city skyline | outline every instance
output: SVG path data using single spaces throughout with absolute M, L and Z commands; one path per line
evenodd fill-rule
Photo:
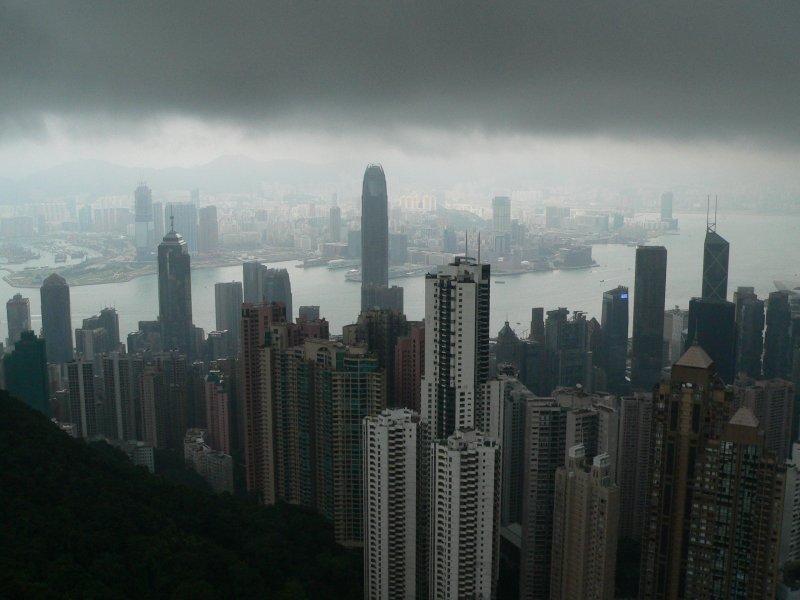
M 364 600 L 788 600 L 800 597 L 800 280 L 796 258 L 800 215 L 799 4 L 648 5 L 616 0 L 594 6 L 507 0 L 489 6 L 470 2 L 210 3 L 43 5 L 10 0 L 0 12 L 0 194 L 0 293 L 7 305 L 0 327 L 0 508 L 11 554 L 0 561 L 0 575 L 9 596 L 258 597 Z
M 665 246 L 638 245 L 635 251 L 632 343 L 628 368 L 629 287 L 599 288 L 603 313 L 595 316 L 567 308 L 533 309 L 529 336 L 520 338 L 506 321 L 495 342 L 490 327 L 490 296 L 504 292 L 510 259 L 529 248 L 527 227 L 514 218 L 511 199 L 495 197 L 485 239 L 475 232 L 472 242 L 487 261 L 458 254 L 424 275 L 424 322 L 412 323 L 397 307 L 363 307 L 356 322 L 332 337 L 320 305 L 302 306 L 293 319 L 291 273 L 256 260 L 242 262 L 241 280 L 214 284 L 216 331 L 205 333 L 192 322 L 190 249 L 170 218 L 170 230 L 158 246 L 159 320 L 142 322 L 122 346 L 117 311 L 106 307 L 75 330 L 75 358 L 49 367 L 49 410 L 64 428 L 88 440 L 100 435 L 118 443 L 127 435 L 158 451 L 182 451 L 187 465 L 218 491 L 244 490 L 264 505 L 282 501 L 313 509 L 331 522 L 337 543 L 364 552 L 366 598 L 379 598 L 391 579 L 397 589 L 436 597 L 495 596 L 502 562 L 519 575 L 520 598 L 564 597 L 590 588 L 606 599 L 614 588 L 617 538 L 640 534 L 648 541 L 642 483 L 662 460 L 633 458 L 666 420 L 656 400 L 667 394 L 670 364 L 663 351 L 674 335 L 665 306 L 668 256 Z M 767 483 L 763 502 L 785 490 L 771 453 L 790 456 L 794 385 L 736 379 L 737 396 L 749 412 L 736 414 L 722 438 L 709 433 L 708 444 L 740 444 L 746 454 L 763 447 L 763 457 L 724 486 L 744 486 L 755 473 Z M 732 380 L 739 330 L 755 300 L 750 287 L 738 287 L 733 301 L 690 296 L 686 330 L 678 341 L 688 349 L 672 368 L 672 389 L 694 385 L 698 370 L 719 389 Z M 754 315 L 749 337 L 764 333 L 764 370 L 791 378 L 789 363 L 797 334 L 789 292 L 771 292 L 763 328 Z M 569 224 L 623 228 L 626 221 L 558 208 L 540 224 L 552 233 Z M 706 583 L 691 579 L 661 590 L 654 569 L 676 568 L 650 558 L 641 569 L 644 598 L 672 598 L 683 585 L 699 591 Z M 591 247 L 572 243 L 553 254 L 553 269 L 591 268 Z M 47 344 L 27 333 L 5 362 L 34 373 L 40 357 L 27 348 Z M 777 556 L 766 552 L 748 589 L 777 589 Z M 703 548 L 688 542 L 688 520 L 669 542 L 706 561 Z M 758 522 L 761 545 L 789 515 L 776 512 Z M 42 410 L 41 395 L 25 378 L 8 382 Z M 365 252 L 363 236 L 348 235 L 348 243 L 322 242 L 320 248 L 339 253 L 353 245 Z M 386 462 L 373 446 L 416 435 L 408 445 L 392 447 L 397 456 Z M 728 337 L 708 336 L 718 329 L 716 307 L 725 307 L 731 324 Z M 389 267 L 388 234 L 382 247 L 364 253 Z M 345 259 L 317 257 L 297 264 L 307 270 Z M 41 289 L 69 290 L 66 280 L 53 273 Z M 586 554 L 585 572 L 567 558 L 577 544 Z M 641 514 L 623 529 L 620 514 L 622 504 Z M 662 236 L 673 235 L 674 212 L 661 222 Z M 517 465 L 502 466 L 515 446 L 522 457 Z M 331 219 L 321 214 L 319 234 L 324 240 Z M 419 400 L 399 387 L 397 381 L 420 389 Z M 241 317 L 241 340 L 236 344 L 230 331 Z M 606 389 L 624 395 L 632 388 L 639 394 L 623 402 Z M 424 352 L 404 356 L 414 338 Z M 733 401 L 720 412 L 719 419 L 731 419 Z M 405 500 L 385 502 L 391 488 Z M 715 508 L 716 496 L 705 492 L 704 501 Z M 389 537 L 382 536 L 378 523 L 389 523 Z M 380 283 L 365 283 L 368 289 L 391 289 Z M 730 579 L 736 565 L 718 573 Z M 441 244 L 447 243 L 447 226 L 441 229 Z M 759 442 L 761 421 L 769 433 Z M 245 475 L 236 483 L 237 463 Z M 590 572 L 602 579 L 594 588 Z M 709 269 L 700 280 L 707 288 Z M 210 251 L 195 253 L 201 262 Z

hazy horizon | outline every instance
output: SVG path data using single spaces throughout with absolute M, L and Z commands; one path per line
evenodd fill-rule
M 0 45 L 7 60 L 0 61 L 0 178 L 17 180 L 75 160 L 99 159 L 135 169 L 190 168 L 230 154 L 261 160 L 297 160 L 316 164 L 381 162 L 400 185 L 464 185 L 489 190 L 558 186 L 603 190 L 647 186 L 664 189 L 695 188 L 710 193 L 796 198 L 800 187 L 800 117 L 796 108 L 800 78 L 800 42 L 792 26 L 800 16 L 796 3 L 763 7 L 745 3 L 646 6 L 634 3 L 539 5 L 513 0 L 486 7 L 478 3 L 337 3 L 335 7 L 306 2 L 242 5 L 236 12 L 215 4 L 199 9 L 193 3 L 141 4 L 108 7 L 10 2 L 0 7 Z

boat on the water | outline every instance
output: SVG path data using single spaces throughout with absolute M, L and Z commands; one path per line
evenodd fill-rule
M 308 268 L 326 266 L 330 261 L 330 259 L 322 257 L 306 258 L 302 263 L 295 265 L 295 267 L 300 268 Z
M 327 268 L 330 270 L 351 269 L 354 267 L 360 267 L 360 259 L 332 259 L 327 264 Z
M 407 264 L 403 265 L 389 266 L 388 279 L 396 279 L 409 277 L 413 277 L 426 274 L 431 268 L 429 265 L 418 265 Z M 361 269 L 355 268 L 349 270 L 345 275 L 345 279 L 349 281 L 361 282 L 362 278 Z

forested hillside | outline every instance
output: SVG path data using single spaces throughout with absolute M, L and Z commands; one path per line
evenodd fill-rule
M 166 481 L 130 464 L 123 454 L 103 443 L 89 445 L 67 436 L 39 413 L 0 391 L 0 588 L 6 598 L 185 598 L 195 600 L 218 598 L 272 598 L 277 599 L 362 598 L 361 555 L 335 545 L 331 526 L 313 513 L 286 505 L 264 508 L 242 499 L 215 495 Z

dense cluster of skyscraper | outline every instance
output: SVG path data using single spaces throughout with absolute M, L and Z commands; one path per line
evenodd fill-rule
M 190 236 L 212 243 L 216 212 L 200 208 L 199 231 L 181 231 L 182 209 L 171 207 L 169 226 L 157 248 L 159 311 L 156 321 L 143 321 L 122 346 L 115 310 L 105 309 L 71 334 L 68 284 L 55 273 L 42 282 L 42 338 L 31 332 L 28 301 L 18 294 L 7 303 L 11 352 L 4 359 L 5 387 L 79 437 L 101 436 L 124 445 L 131 441 L 178 452 L 219 491 L 242 490 L 266 505 L 281 501 L 312 508 L 331 521 L 338 543 L 363 550 L 365 598 L 495 598 L 500 570 L 517 573 L 520 599 L 614 598 L 618 550 L 625 543 L 641 550 L 639 597 L 646 599 L 699 598 L 769 598 L 793 588 L 782 580 L 780 568 L 800 561 L 796 387 L 800 374 L 800 321 L 785 292 L 773 292 L 766 303 L 743 286 L 727 301 L 729 244 L 708 224 L 702 272 L 702 295 L 689 301 L 689 311 L 665 311 L 667 252 L 662 246 L 639 246 L 636 251 L 632 337 L 629 341 L 629 288 L 620 285 L 603 293 L 601 322 L 565 308 L 533 307 L 529 336 L 521 340 L 507 322 L 493 342 L 490 338 L 491 267 L 465 253 L 425 276 L 425 322 L 406 320 L 401 287 L 388 287 L 389 238 L 388 195 L 383 168 L 370 164 L 363 177 L 361 227 L 361 314 L 334 339 L 317 306 L 301 306 L 295 319 L 288 271 L 245 262 L 242 281 L 215 284 L 216 330 L 205 336 L 192 322 Z M 148 260 L 157 230 L 149 188 L 141 185 L 135 192 L 137 254 Z M 507 196 L 493 200 L 491 248 L 498 255 L 509 253 L 517 235 Z M 329 213 L 335 242 L 341 233 L 339 210 Z M 671 195 L 662 199 L 662 218 L 672 222 Z

